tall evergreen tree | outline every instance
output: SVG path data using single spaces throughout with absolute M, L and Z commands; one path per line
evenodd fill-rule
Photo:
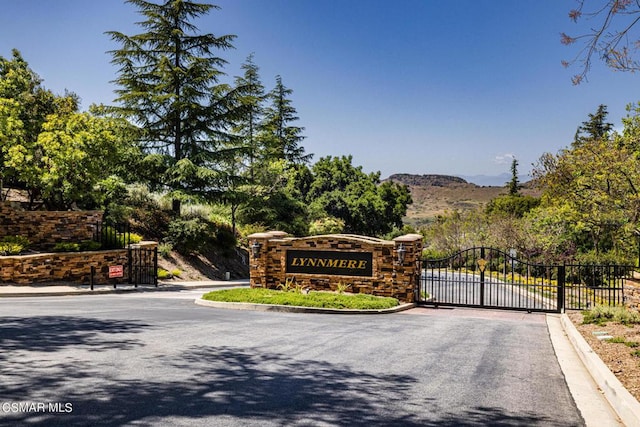
M 574 148 L 582 145 L 587 141 L 607 139 L 614 125 L 605 121 L 608 115 L 607 106 L 600 104 L 595 114 L 588 114 L 589 120 L 582 123 L 577 129 L 575 139 L 572 145 Z
M 141 142 L 149 155 L 150 168 L 160 175 L 155 181 L 173 191 L 173 211 L 180 212 L 180 195 L 193 192 L 209 185 L 218 147 L 218 137 L 228 124 L 228 88 L 218 83 L 226 61 L 215 54 L 216 51 L 232 48 L 233 35 L 200 34 L 192 21 L 219 7 L 186 0 L 167 0 L 159 4 L 144 0 L 126 0 L 134 5 L 145 19 L 137 24 L 145 31 L 131 36 L 115 31 L 107 32 L 122 48 L 111 51 L 113 64 L 119 67 L 119 74 L 115 82 L 119 87 L 116 101 L 121 105 L 115 109 L 132 120 L 144 130 Z
M 509 196 L 518 196 L 520 187 L 518 176 L 518 161 L 514 158 L 512 161 L 511 169 L 512 177 L 509 183 Z
M 301 141 L 305 138 L 302 134 L 304 127 L 293 126 L 292 123 L 298 120 L 296 108 L 292 106 L 292 102 L 289 97 L 294 91 L 286 87 L 282 82 L 281 76 L 276 76 L 276 85 L 268 96 L 271 102 L 271 106 L 266 111 L 263 129 L 263 136 L 269 158 L 276 160 L 285 160 L 293 164 L 307 164 L 313 155 L 305 153 L 304 147 L 300 145 Z
M 264 114 L 265 89 L 260 79 L 259 72 L 259 68 L 253 61 L 253 54 L 251 54 L 242 66 L 244 73 L 242 77 L 236 77 L 235 84 L 239 94 L 238 98 L 239 102 L 243 107 L 243 114 L 239 118 L 234 128 L 235 134 L 241 138 L 246 158 L 246 162 L 243 166 L 247 173 L 250 182 L 253 182 L 255 177 L 255 166 L 261 154 L 261 148 L 258 137 L 262 124 L 261 124 Z

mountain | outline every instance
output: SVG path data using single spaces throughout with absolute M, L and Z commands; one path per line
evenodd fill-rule
M 508 173 L 502 173 L 502 174 L 493 176 L 485 175 L 463 176 L 461 177 L 468 182 L 473 183 L 480 186 L 495 186 L 502 187 L 507 185 L 507 183 L 511 181 L 512 175 Z M 518 178 L 521 183 L 528 182 L 531 178 L 527 175 L 519 175 Z
M 431 221 L 438 215 L 457 210 L 464 211 L 479 208 L 487 204 L 491 199 L 508 193 L 508 189 L 504 185 L 510 178 L 504 180 L 501 186 L 481 186 L 467 181 L 467 179 L 455 176 L 441 175 L 425 175 L 403 174 L 393 174 L 387 180 L 407 185 L 412 193 L 413 204 L 408 207 L 407 215 L 404 219 L 406 223 L 416 226 L 422 225 Z M 536 191 L 529 185 L 525 184 L 521 194 L 536 195 Z

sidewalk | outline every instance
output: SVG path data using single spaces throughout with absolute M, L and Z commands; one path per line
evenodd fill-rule
M 52 296 L 83 295 L 118 293 L 139 292 L 172 291 L 191 289 L 199 289 L 229 287 L 238 287 L 249 286 L 249 279 L 242 279 L 240 280 L 218 281 L 159 281 L 157 287 L 150 285 L 141 285 L 137 286 L 126 284 L 118 284 L 114 289 L 114 285 L 95 285 L 93 290 L 87 285 L 62 284 L 50 285 L 0 285 L 0 298 L 7 297 L 29 297 Z

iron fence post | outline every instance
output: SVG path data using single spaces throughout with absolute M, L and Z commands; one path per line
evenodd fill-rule
M 485 269 L 483 265 L 480 269 L 480 306 L 484 306 L 485 292 Z M 485 248 L 483 247 L 482 246 L 481 251 L 480 257 L 484 262 L 485 256 Z
M 158 265 L 158 250 L 157 246 L 156 246 L 153 253 L 154 259 L 153 269 L 152 273 L 153 281 L 155 287 L 158 287 L 158 279 L 157 275 Z
M 560 313 L 564 313 L 565 309 L 565 282 L 566 268 L 564 264 L 558 267 L 557 276 L 557 311 Z

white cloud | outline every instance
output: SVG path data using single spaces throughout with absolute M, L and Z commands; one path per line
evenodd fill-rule
M 515 159 L 516 158 L 515 154 L 511 153 L 502 153 L 504 154 L 499 154 L 495 156 L 494 161 L 495 164 L 502 165 L 511 164 L 514 158 Z

